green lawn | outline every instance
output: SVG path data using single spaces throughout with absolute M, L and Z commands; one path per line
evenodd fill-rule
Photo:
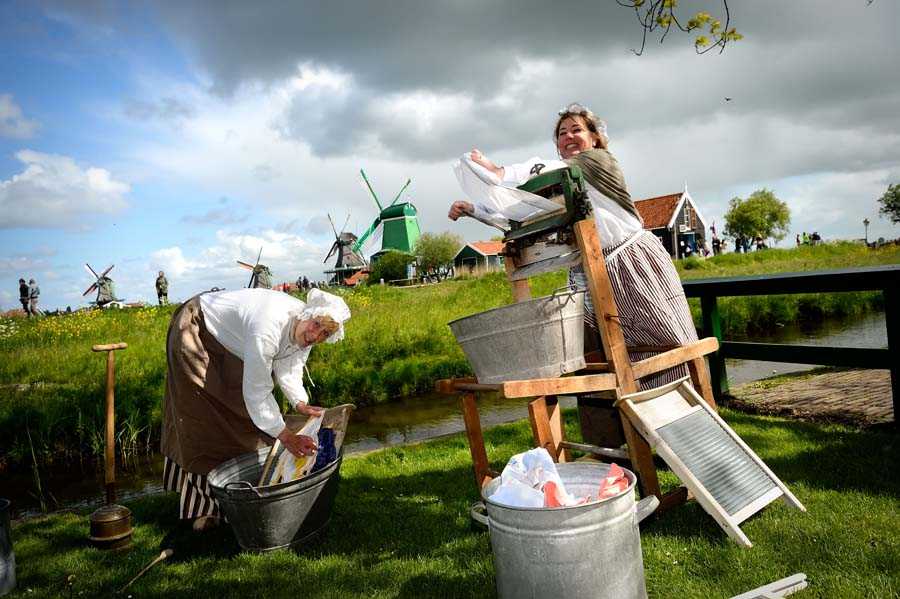
M 165 547 L 175 548 L 175 556 L 140 579 L 130 590 L 133 596 L 288 597 L 482 597 L 494 594 L 493 567 L 488 533 L 471 524 L 466 509 L 477 498 L 465 437 L 457 435 L 424 444 L 385 450 L 344 460 L 341 487 L 328 535 L 300 553 L 241 554 L 227 526 L 198 535 L 177 524 L 175 495 L 156 496 L 130 503 L 135 516 L 135 548 L 124 554 L 102 553 L 87 546 L 88 514 L 61 514 L 28 521 L 12 529 L 20 583 L 15 597 L 99 596 L 113 593 Z M 682 507 L 644 526 L 642 539 L 648 591 L 651 597 L 728 597 L 798 572 L 806 572 L 811 586 L 797 597 L 891 597 L 900 594 L 900 486 L 896 473 L 900 452 L 895 434 L 759 417 L 723 410 L 723 415 L 807 507 L 807 514 L 774 503 L 741 526 L 755 545 L 749 550 L 735 546 L 695 502 Z M 486 434 L 489 457 L 499 469 L 512 454 L 531 446 L 531 436 L 526 421 L 490 429 Z M 568 434 L 575 437 L 575 413 L 566 413 Z M 664 484 L 673 485 L 672 473 L 661 473 Z

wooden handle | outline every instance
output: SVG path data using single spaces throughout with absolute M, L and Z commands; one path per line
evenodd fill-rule
M 122 343 L 106 344 L 100 344 L 92 346 L 92 351 L 96 352 L 107 351 L 112 351 L 121 349 L 125 349 L 128 347 L 127 343 L 121 342 Z

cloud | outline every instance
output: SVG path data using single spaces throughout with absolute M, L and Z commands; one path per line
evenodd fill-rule
M 21 109 L 15 102 L 10 94 L 0 94 L 0 137 L 7 137 L 21 139 L 26 139 L 34 136 L 39 127 L 39 123 L 33 120 L 27 119 L 24 115 Z
M 0 182 L 0 228 L 72 228 L 83 224 L 86 217 L 98 214 L 114 214 L 128 207 L 124 197 L 131 190 L 129 185 L 114 179 L 109 171 L 95 167 L 82 168 L 70 157 L 27 150 L 16 152 L 16 158 L 26 166 L 25 170 L 9 179 Z
M 175 97 L 165 97 L 155 101 L 150 101 L 133 99 L 126 102 L 124 108 L 125 115 L 140 122 L 150 119 L 160 120 L 177 126 L 184 120 L 194 117 L 197 112 L 193 106 Z
M 240 224 L 246 222 L 248 218 L 247 213 L 239 214 L 229 208 L 215 208 L 207 211 L 206 213 L 198 215 L 186 215 L 181 218 L 181 222 L 188 224 L 211 225 L 225 225 Z

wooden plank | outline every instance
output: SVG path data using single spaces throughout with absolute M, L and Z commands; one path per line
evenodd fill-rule
M 611 459 L 617 459 L 628 460 L 629 458 L 627 451 L 615 448 L 608 448 L 590 444 L 574 442 L 563 440 L 560 445 L 566 449 L 576 450 L 581 452 Z
M 606 362 L 587 362 L 585 367 L 583 370 L 590 372 L 610 372 L 611 370 L 609 364 Z
M 836 366 L 882 369 L 890 369 L 896 361 L 888 349 L 840 347 L 827 347 L 802 345 L 723 341 L 722 346 L 722 354 L 728 358 Z
M 632 365 L 634 376 L 640 378 L 674 367 L 717 350 L 719 341 L 713 337 L 708 337 L 697 342 L 644 359 Z
M 612 370 L 616 373 L 620 389 L 625 393 L 636 392 L 638 388 L 632 369 L 618 316 L 618 311 L 602 253 L 602 249 L 593 219 L 577 221 L 573 227 L 579 247 L 582 253 L 583 264 L 599 330 L 604 353 Z
M 777 485 L 753 501 L 733 514 L 732 517 L 737 523 L 741 523 L 783 495 L 781 490 Z
M 550 419 L 546 400 L 544 396 L 536 398 L 528 404 L 529 418 L 532 430 L 535 447 L 542 447 L 547 450 L 554 462 L 556 462 L 558 458 L 557 444 L 554 439 L 550 424 Z
M 486 477 L 491 477 L 493 474 L 490 469 L 483 438 L 480 420 L 474 393 L 465 393 L 461 398 L 462 409 L 470 451 L 472 458 L 476 483 L 480 489 Z
M 717 406 L 706 360 L 704 357 L 698 357 L 688 362 L 688 366 L 694 387 L 699 390 L 703 398 L 713 409 L 717 409 Z
M 642 496 L 656 495 L 659 499 L 663 498 L 660 490 L 658 478 L 650 446 L 642 435 L 644 431 L 635 428 L 634 422 L 641 422 L 636 416 L 630 417 L 626 410 L 634 410 L 627 402 L 616 401 L 622 420 L 623 430 L 632 467 L 638 477 L 638 485 Z
M 549 424 L 558 462 L 562 463 L 570 461 L 570 453 L 561 445 L 565 438 L 565 434 L 561 415 L 562 410 L 555 396 L 547 396 L 547 409 L 549 416 Z
M 526 301 L 531 299 L 531 292 L 529 283 L 527 279 L 515 280 L 511 278 L 516 268 L 513 257 L 508 254 L 504 262 L 507 277 L 510 283 L 512 293 L 513 301 L 518 302 Z
M 731 597 L 731 599 L 761 599 L 767 597 L 771 597 L 782 598 L 795 592 L 807 588 L 806 573 L 798 573 L 739 595 Z
M 502 383 L 499 390 L 505 398 L 537 397 L 538 396 L 583 393 L 615 389 L 617 385 L 617 380 L 614 374 L 591 375 L 512 381 Z
M 660 503 L 655 512 L 653 513 L 656 515 L 662 515 L 668 511 L 677 507 L 687 502 L 689 496 L 688 489 L 683 486 L 679 486 L 679 487 L 667 493 L 660 499 Z
M 455 383 L 454 387 L 457 392 L 463 391 L 464 392 L 498 392 L 502 390 L 502 384 L 486 384 L 462 382 L 460 383 Z

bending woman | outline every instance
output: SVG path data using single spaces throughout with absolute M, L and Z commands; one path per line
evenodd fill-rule
M 584 174 L 588 197 L 593 209 L 593 216 L 600 240 L 626 344 L 630 348 L 645 346 L 678 346 L 697 341 L 697 335 L 680 280 L 669 255 L 657 237 L 643 228 L 643 222 L 627 190 L 621 170 L 615 158 L 609 151 L 605 124 L 586 108 L 576 103 L 560 112 L 554 130 L 554 137 L 560 160 L 529 159 L 526 163 L 498 166 L 476 149 L 470 153 L 469 159 L 492 174 L 496 186 L 515 188 L 540 173 L 577 164 Z M 512 203 L 504 203 L 504 194 L 488 189 L 474 202 L 459 201 L 452 204 L 448 215 L 453 221 L 465 215 L 490 223 L 502 223 Z M 681 366 L 641 380 L 641 389 L 656 387 L 686 375 L 687 367 Z M 569 282 L 582 290 L 587 288 L 587 279 L 581 265 L 569 269 Z M 592 330 L 597 331 L 590 295 L 586 294 L 585 302 L 586 322 Z M 660 352 L 629 351 L 632 362 L 646 358 Z
M 312 346 L 323 341 L 334 343 L 343 338 L 343 324 L 351 315 L 344 299 L 315 289 L 309 292 L 306 304 L 290 295 L 266 289 L 243 289 L 234 291 L 201 294 L 186 302 L 173 315 L 167 335 L 167 374 L 163 413 L 162 452 L 164 456 L 164 489 L 180 493 L 179 513 L 181 519 L 194 519 L 194 529 L 201 530 L 218 522 L 219 506 L 212 496 L 207 481 L 207 473 L 225 460 L 271 445 L 277 437 L 287 449 L 297 456 L 310 455 L 317 450 L 317 439 L 292 434 L 286 426 L 273 393 L 273 375 L 290 403 L 299 414 L 318 416 L 323 409 L 307 405 L 309 400 L 302 381 L 303 371 Z

